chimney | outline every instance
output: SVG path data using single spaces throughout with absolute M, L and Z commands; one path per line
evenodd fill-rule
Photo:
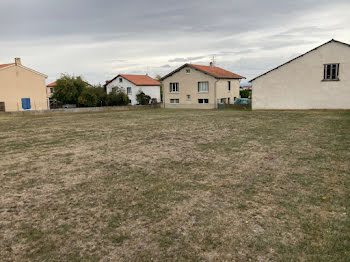
M 19 65 L 21 65 L 21 59 L 19 58 L 15 58 L 15 62 L 16 66 Z
M 210 68 L 213 68 L 213 62 L 210 62 Z

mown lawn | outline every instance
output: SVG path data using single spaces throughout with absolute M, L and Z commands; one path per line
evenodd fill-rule
M 276 112 L 172 110 L 157 109 L 123 112 L 68 114 L 29 116 L 0 115 L 0 261 L 188 261 L 350 261 L 350 111 L 337 111 Z

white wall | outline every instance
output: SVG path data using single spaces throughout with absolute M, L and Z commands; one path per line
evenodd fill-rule
M 253 110 L 260 109 L 350 109 L 350 46 L 335 42 L 331 42 L 267 74 L 260 77 L 253 81 L 252 106 Z M 340 81 L 323 81 L 324 68 L 324 64 L 331 64 L 334 63 L 340 63 L 339 76 Z
M 120 76 L 107 85 L 107 95 L 111 92 L 113 87 L 117 87 L 122 88 L 125 92 L 126 94 L 127 90 L 127 87 L 131 87 L 132 92 L 128 95 L 132 105 L 137 105 L 136 96 L 140 90 L 141 91 L 148 95 L 152 98 L 156 98 L 158 102 L 161 102 L 160 91 L 160 86 L 137 86 L 123 77 Z M 119 78 L 121 78 L 124 80 L 121 82 L 119 82 Z

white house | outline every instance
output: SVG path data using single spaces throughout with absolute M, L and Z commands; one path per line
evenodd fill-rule
M 105 88 L 108 95 L 115 88 L 121 88 L 128 94 L 131 105 L 137 105 L 136 96 L 140 91 L 151 97 L 151 99 L 156 99 L 158 103 L 161 101 L 160 88 L 161 85 L 160 82 L 152 78 L 147 75 L 132 75 L 120 74 L 115 77 L 111 80 L 106 82 Z
M 252 110 L 263 109 L 350 109 L 350 45 L 332 39 L 332 40 L 294 59 L 251 80 L 253 84 L 252 105 Z

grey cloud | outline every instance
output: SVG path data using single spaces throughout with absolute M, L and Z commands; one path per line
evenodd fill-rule
M 169 60 L 167 61 L 170 62 L 183 62 L 196 61 L 204 58 L 207 56 L 196 56 L 198 57 L 193 57 L 181 58 L 177 58 Z

